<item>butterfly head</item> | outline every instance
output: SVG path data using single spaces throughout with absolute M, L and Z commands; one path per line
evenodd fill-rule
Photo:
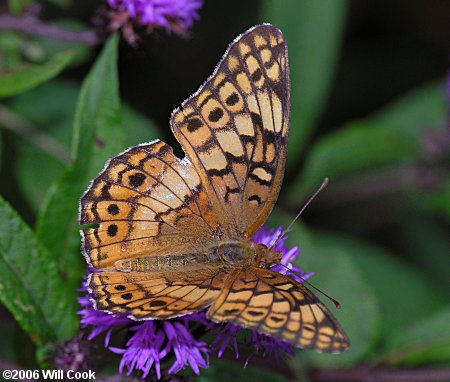
M 276 251 L 272 248 L 270 248 L 263 244 L 251 243 L 252 250 L 255 255 L 255 261 L 259 268 L 269 268 L 281 262 L 282 256 L 282 251 Z

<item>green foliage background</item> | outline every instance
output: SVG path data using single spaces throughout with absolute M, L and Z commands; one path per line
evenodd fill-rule
M 282 30 L 288 43 L 292 82 L 292 115 L 286 180 L 277 208 L 267 223 L 272 226 L 287 225 L 310 192 L 328 175 L 331 183 L 289 235 L 289 245 L 300 245 L 302 252 L 297 264 L 303 269 L 316 272 L 311 282 L 341 302 L 342 310 L 331 308 L 348 333 L 353 346 L 341 356 L 301 352 L 288 363 L 293 374 L 305 377 L 312 368 L 352 368 L 362 364 L 391 366 L 396 368 L 450 367 L 450 305 L 448 289 L 450 245 L 448 230 L 450 215 L 449 142 L 448 102 L 444 90 L 444 71 L 431 83 L 421 83 L 363 118 L 349 115 L 343 124 L 322 127 L 341 54 L 350 2 L 342 0 L 263 0 L 258 5 L 258 14 L 248 6 L 248 20 L 271 22 Z M 145 111 L 141 94 L 173 100 L 173 108 L 200 84 L 194 67 L 191 79 L 188 65 L 173 65 L 167 69 L 175 76 L 186 76 L 179 89 L 145 86 L 154 80 L 133 83 L 129 70 L 140 66 L 147 46 L 156 45 L 151 54 L 165 57 L 165 40 L 149 40 L 136 52 L 120 43 L 115 34 L 98 50 L 79 45 L 35 38 L 11 32 L 1 32 L 0 37 L 0 135 L 2 195 L 0 207 L 0 300 L 6 309 L 2 309 L 0 358 L 31 368 L 38 362 L 47 366 L 53 349 L 76 334 L 78 326 L 76 295 L 86 266 L 81 255 L 77 219 L 78 199 L 109 158 L 130 146 L 160 137 L 172 143 L 167 123 L 152 122 L 153 113 L 159 106 L 155 102 Z M 201 375 L 200 380 L 283 380 L 287 373 L 263 372 L 255 366 L 242 371 L 240 363 L 211 359 L 211 367 Z M 118 62 L 125 82 L 119 84 L 127 95 L 135 93 L 135 105 L 146 112 L 145 116 L 123 102 L 119 93 Z M 169 38 L 176 47 L 196 41 L 196 28 L 207 30 L 210 25 L 203 13 L 189 41 Z M 43 2 L 70 17 L 72 3 L 63 0 Z M 205 13 L 211 15 L 221 10 L 219 5 L 205 4 Z M 61 24 L 80 26 L 82 15 L 77 16 Z M 22 1 L 10 1 L 11 9 L 20 14 Z M 211 54 L 212 65 L 226 46 L 213 46 L 219 55 Z M 433 139 L 439 152 L 427 150 L 427 139 Z M 209 49 L 202 31 L 198 49 Z M 145 75 L 159 77 L 157 70 Z M 205 78 L 211 71 L 197 74 Z M 37 358 L 28 350 L 37 350 Z

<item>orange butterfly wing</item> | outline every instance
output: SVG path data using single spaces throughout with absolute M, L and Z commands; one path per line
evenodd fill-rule
M 208 317 L 217 322 L 231 322 L 281 339 L 297 347 L 312 349 L 322 352 L 340 352 L 348 348 L 349 342 L 345 333 L 327 308 L 321 303 L 317 297 L 301 284 L 286 276 L 267 269 L 252 267 L 244 269 L 237 269 L 228 276 L 222 293 L 208 311 Z
M 80 224 L 99 224 L 98 227 L 81 230 L 83 241 L 82 250 L 89 264 L 95 268 L 103 270 L 115 270 L 115 262 L 124 258 L 163 255 L 169 253 L 173 255 L 194 252 L 210 243 L 212 237 L 219 224 L 217 218 L 208 202 L 208 198 L 195 170 L 188 160 L 181 160 L 175 157 L 170 146 L 160 141 L 133 147 L 109 161 L 103 171 L 92 183 L 80 201 Z
M 290 96 L 287 48 L 284 38 L 279 30 L 270 25 L 259 25 L 238 37 L 230 46 L 213 74 L 192 97 L 183 102 L 182 107 L 174 111 L 171 120 L 172 131 L 196 169 L 200 177 L 214 209 L 221 218 L 221 230 L 225 237 L 237 239 L 250 238 L 264 222 L 272 209 L 279 193 L 284 172 L 289 126 Z
M 226 274 L 218 270 L 204 269 L 198 269 L 175 273 L 163 272 L 153 272 L 150 278 L 148 273 L 101 272 L 91 274 L 88 281 L 88 286 L 95 303 L 95 308 L 99 310 L 122 314 L 137 320 L 148 319 L 168 319 L 203 309 L 210 305 L 219 296 Z

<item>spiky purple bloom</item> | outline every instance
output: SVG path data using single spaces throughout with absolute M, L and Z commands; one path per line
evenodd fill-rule
M 161 361 L 169 355 L 174 355 L 174 362 L 165 372 L 170 375 L 175 373 L 188 365 L 196 375 L 200 375 L 200 368 L 208 368 L 209 354 L 215 354 L 220 358 L 228 348 L 234 351 L 236 358 L 239 358 L 239 346 L 237 335 L 243 328 L 232 323 L 216 324 L 206 318 L 206 310 L 174 319 L 137 322 L 125 317 L 118 317 L 94 309 L 88 294 L 78 299 L 82 309 L 78 312 L 81 316 L 81 327 L 93 327 L 88 337 L 90 340 L 102 333 L 106 333 L 104 345 L 112 352 L 122 355 L 119 371 L 129 375 L 135 370 L 141 371 L 144 379 L 153 368 L 158 379 L 162 377 L 161 368 Z M 300 251 L 298 247 L 288 248 L 283 245 L 286 237 L 276 242 L 282 231 L 280 226 L 277 230 L 266 230 L 262 228 L 256 233 L 252 240 L 257 243 L 264 244 L 268 247 L 275 244 L 274 249 L 282 253 L 281 265 L 273 266 L 272 270 L 289 275 L 300 282 L 313 274 L 307 274 L 291 263 L 299 255 Z M 265 357 L 272 357 L 276 359 L 283 355 L 292 356 L 295 352 L 291 345 L 276 338 L 254 331 L 247 331 L 243 344 L 255 350 L 245 360 L 246 365 L 251 356 L 257 353 Z M 126 326 L 130 326 L 129 330 L 134 332 L 123 348 L 110 346 L 110 339 L 113 329 Z M 215 338 L 209 346 L 206 342 L 198 341 L 191 332 L 193 328 L 200 328 L 203 333 L 212 332 Z M 84 282 L 81 290 L 88 291 Z M 296 272 L 298 276 L 291 272 Z
M 89 360 L 91 359 L 90 348 L 88 345 L 87 340 L 82 338 L 83 337 L 81 333 L 77 333 L 74 337 L 58 346 L 55 352 L 55 355 L 53 359 L 53 364 L 54 368 L 66 371 L 72 370 L 81 371 L 86 371 L 90 369 L 90 364 Z
M 199 18 L 198 11 L 202 4 L 202 0 L 108 0 L 108 3 L 112 10 L 117 12 L 124 13 L 133 21 L 137 24 L 149 29 L 162 28 L 168 32 L 173 31 L 177 33 L 182 34 L 192 27 L 193 22 Z

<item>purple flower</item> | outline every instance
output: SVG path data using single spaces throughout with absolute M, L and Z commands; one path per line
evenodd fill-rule
M 289 276 L 300 282 L 312 276 L 315 273 L 306 273 L 291 263 L 300 255 L 300 250 L 298 246 L 293 247 L 289 249 L 284 244 L 287 238 L 288 237 L 284 235 L 282 239 L 277 242 L 278 238 L 284 232 L 281 226 L 276 229 L 271 229 L 267 231 L 264 227 L 260 228 L 253 237 L 252 241 L 256 243 L 263 244 L 269 247 L 275 244 L 273 250 L 282 252 L 282 258 L 280 264 L 274 266 L 270 269 L 282 274 L 286 274 L 289 273 Z
M 94 309 L 88 294 L 78 299 L 82 309 L 78 312 L 81 316 L 81 327 L 93 327 L 87 339 L 91 339 L 102 333 L 106 333 L 104 344 L 111 351 L 122 356 L 119 368 L 120 372 L 129 375 L 135 370 L 141 371 L 143 379 L 153 370 L 159 380 L 162 376 L 161 365 L 162 360 L 173 355 L 175 360 L 164 372 L 172 375 L 188 365 L 196 375 L 200 375 L 200 368 L 207 368 L 210 354 L 216 354 L 220 358 L 228 348 L 234 351 L 236 358 L 239 358 L 239 345 L 243 344 L 254 349 L 250 356 L 245 359 L 245 366 L 254 354 L 277 359 L 282 355 L 293 356 L 295 351 L 291 345 L 276 338 L 255 331 L 245 330 L 245 336 L 239 335 L 240 343 L 237 336 L 243 328 L 238 325 L 230 323 L 217 324 L 207 319 L 206 310 L 169 320 L 160 320 L 137 322 L 125 317 L 118 317 Z M 288 248 L 284 246 L 286 237 L 276 242 L 283 230 L 279 228 L 266 231 L 263 227 L 256 233 L 252 241 L 269 246 L 275 245 L 274 249 L 282 253 L 282 261 L 271 269 L 289 275 L 301 282 L 313 274 L 307 274 L 291 263 L 296 259 L 300 252 L 298 247 Z M 133 333 L 123 348 L 110 346 L 110 338 L 114 329 L 128 326 L 129 330 Z M 201 329 L 202 333 L 212 332 L 214 339 L 210 344 L 196 339 L 192 333 L 194 329 Z M 87 291 L 85 281 L 81 290 Z
M 55 369 L 61 369 L 66 371 L 71 370 L 82 371 L 86 371 L 90 369 L 90 361 L 92 358 L 90 350 L 91 350 L 87 340 L 82 338 L 82 334 L 79 332 L 72 338 L 57 347 L 53 361 L 53 365 Z
M 108 0 L 108 4 L 112 11 L 110 16 L 113 29 L 117 29 L 123 27 L 124 36 L 134 38 L 134 43 L 136 39 L 128 22 L 131 21 L 134 25 L 146 28 L 148 32 L 156 28 L 164 28 L 168 34 L 172 31 L 183 36 L 190 29 L 194 21 L 199 18 L 198 11 L 202 4 L 202 0 Z
M 122 374 L 127 368 L 127 375 L 130 375 L 133 370 L 138 370 L 142 371 L 142 378 L 146 377 L 154 365 L 157 378 L 161 379 L 161 360 L 173 351 L 175 357 L 175 361 L 169 369 L 167 374 L 174 374 L 189 364 L 192 370 L 198 375 L 200 374 L 199 367 L 206 368 L 208 365 L 208 349 L 206 343 L 195 340 L 188 328 L 187 322 L 179 320 L 168 320 L 164 321 L 146 321 L 129 329 L 135 333 L 128 341 L 125 348 L 108 347 L 115 353 L 123 355 L 118 369 Z

